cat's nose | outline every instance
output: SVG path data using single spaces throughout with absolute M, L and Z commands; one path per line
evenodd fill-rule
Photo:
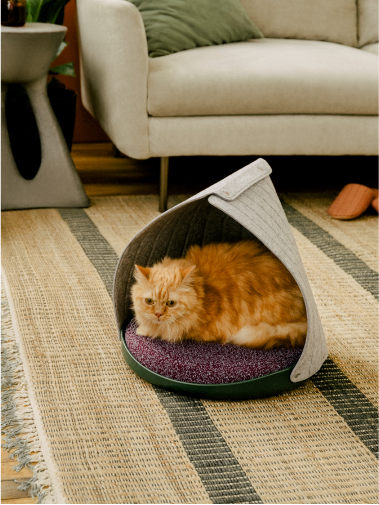
M 161 315 L 161 313 L 155 313 L 155 314 L 157 317 L 159 319 Z

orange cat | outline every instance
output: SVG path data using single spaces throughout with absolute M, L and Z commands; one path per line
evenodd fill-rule
M 200 341 L 216 341 L 222 343 L 231 343 L 251 348 L 268 349 L 279 347 L 298 347 L 304 345 L 307 328 L 306 312 L 301 291 L 292 276 L 283 264 L 259 241 L 245 240 L 235 243 L 212 244 L 202 247 L 192 246 L 183 259 L 171 259 L 167 257 L 161 262 L 149 268 L 136 265 L 135 272 L 136 283 L 132 287 L 133 306 L 138 324 L 138 334 L 154 338 L 158 337 L 171 342 L 189 339 Z

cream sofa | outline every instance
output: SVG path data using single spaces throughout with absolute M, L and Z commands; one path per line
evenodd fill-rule
M 198 48 L 149 59 L 144 26 L 138 9 L 127 0 L 77 0 L 77 6 L 81 56 L 81 75 L 82 99 L 85 107 L 97 120 L 119 150 L 131 158 L 161 157 L 160 209 L 164 210 L 167 198 L 168 157 L 173 156 L 214 155 L 378 155 L 378 21 L 377 0 L 241 0 L 249 16 L 265 35 L 264 39 Z

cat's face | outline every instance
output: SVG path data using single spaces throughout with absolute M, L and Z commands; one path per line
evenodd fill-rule
M 193 287 L 191 274 L 196 266 L 179 267 L 175 263 L 165 262 L 150 268 L 146 268 L 136 265 L 135 270 L 135 274 L 136 282 L 132 290 L 133 305 L 139 325 L 148 322 L 158 326 L 169 325 L 173 327 L 177 325 L 186 325 L 186 321 L 191 318 L 195 309 L 197 300 L 196 292 Z

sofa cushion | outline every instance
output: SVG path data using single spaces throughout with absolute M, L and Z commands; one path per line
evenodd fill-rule
M 268 38 L 288 38 L 329 41 L 351 46 L 357 46 L 357 13 L 356 0 L 240 0 L 250 17 Z M 370 0 L 359 0 L 359 2 L 369 2 Z M 374 3 L 378 0 L 371 0 Z
M 364 46 L 360 48 L 360 49 L 371 53 L 377 55 L 379 54 L 379 44 L 377 41 L 376 43 L 372 43 Z
M 293 40 L 259 39 L 251 41 L 218 46 L 198 48 L 150 60 L 148 82 L 148 113 L 152 116 L 188 116 L 266 114 L 377 114 L 377 60 L 372 54 L 358 49 L 326 42 Z
M 360 47 L 372 43 L 378 42 L 378 0 L 358 0 L 358 46 Z
M 197 47 L 242 41 L 254 38 L 263 38 L 262 34 L 249 17 L 239 0 L 164 0 L 128 0 L 136 5 L 140 12 L 144 23 L 147 38 L 149 57 L 161 56 Z

